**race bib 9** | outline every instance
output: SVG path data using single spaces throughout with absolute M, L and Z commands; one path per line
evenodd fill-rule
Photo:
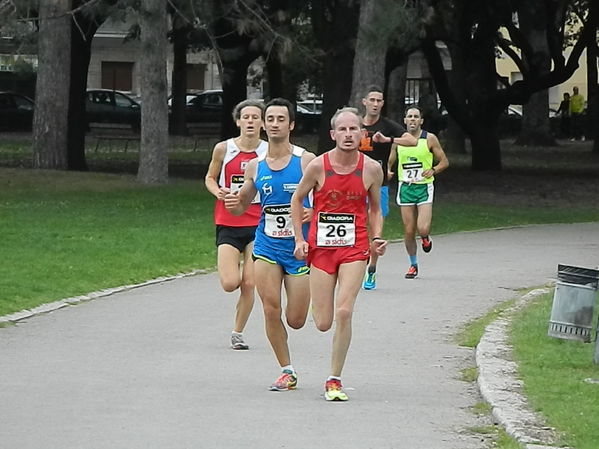
M 294 233 L 291 221 L 290 210 L 290 205 L 272 205 L 268 206 L 265 206 L 263 210 L 265 218 L 265 225 L 264 229 L 267 236 L 275 238 L 289 238 L 294 237 Z
M 355 243 L 355 214 L 331 213 L 320 212 L 318 217 L 317 230 L 317 246 L 322 247 L 338 247 L 353 246 Z

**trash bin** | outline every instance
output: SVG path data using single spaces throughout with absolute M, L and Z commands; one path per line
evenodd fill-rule
M 558 275 L 549 325 L 548 335 L 552 337 L 587 342 L 591 342 L 592 322 L 594 305 L 599 279 L 599 270 L 559 264 L 558 269 Z

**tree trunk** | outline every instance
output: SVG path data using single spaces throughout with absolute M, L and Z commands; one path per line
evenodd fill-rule
M 234 53 L 227 50 L 221 53 L 221 57 L 223 62 L 223 115 L 221 119 L 221 139 L 224 140 L 238 135 L 238 130 L 235 122 L 232 116 L 232 111 L 237 104 L 247 98 L 247 75 L 249 66 L 256 56 L 255 54 L 247 54 L 240 58 L 225 57 L 225 53 L 231 55 Z
M 325 52 L 323 74 L 323 90 L 324 94 L 320 128 L 319 129 L 318 152 L 323 152 L 333 147 L 329 131 L 330 127 L 329 120 L 339 107 L 347 106 L 352 87 L 353 59 L 354 59 L 356 31 L 358 27 L 359 15 L 359 10 L 354 0 L 339 0 L 330 4 L 326 2 L 313 2 L 312 15 L 312 23 L 315 35 L 320 46 Z
M 353 65 L 352 89 L 349 100 L 350 105 L 362 109 L 362 99 L 366 94 L 365 90 L 368 85 L 377 85 L 383 90 L 385 83 L 385 65 L 388 42 L 388 37 L 385 32 L 381 32 L 381 14 L 384 9 L 385 0 L 360 0 L 359 23 Z
M 472 150 L 472 169 L 479 171 L 485 170 L 498 171 L 502 169 L 500 144 L 498 136 L 497 127 L 496 123 L 489 123 L 481 122 L 470 134 L 470 138 Z
M 68 170 L 83 171 L 88 170 L 85 154 L 85 137 L 88 126 L 86 115 L 86 92 L 89 64 L 91 57 L 91 45 L 93 37 L 98 28 L 105 19 L 104 17 L 96 16 L 92 20 L 78 13 L 71 25 L 71 46 L 70 84 L 68 122 Z
M 523 54 L 523 58 L 533 73 L 531 76 L 536 77 L 547 74 L 551 69 L 551 63 L 547 39 L 547 28 L 544 8 L 535 1 L 522 2 L 519 11 L 519 21 L 523 32 L 532 48 L 532 55 Z M 532 94 L 528 102 L 523 105 L 523 113 L 521 131 L 515 142 L 517 145 L 550 146 L 556 146 L 556 141 L 550 130 L 548 98 L 548 90 L 545 89 Z
M 33 166 L 37 168 L 58 169 L 68 169 L 67 123 L 68 124 L 71 36 L 70 15 L 65 13 L 70 10 L 71 0 L 48 0 L 40 3 L 39 17 L 38 50 L 38 69 L 36 89 L 36 104 L 33 123 Z
M 297 85 L 285 75 L 287 74 L 286 66 L 277 55 L 271 55 L 266 62 L 266 67 L 268 83 L 268 98 L 282 97 L 287 99 L 292 102 L 296 100 L 297 94 Z
M 351 73 L 353 61 L 353 54 L 344 52 L 340 52 L 329 56 L 325 64 L 323 86 L 323 90 L 325 93 L 319 131 L 318 150 L 319 154 L 330 149 L 334 146 L 330 136 L 330 119 L 335 113 L 337 109 L 347 105 L 352 84 L 351 77 L 339 76 L 343 73 Z
M 447 71 L 448 82 L 454 96 L 459 103 L 465 103 L 467 89 L 465 85 L 464 70 L 464 60 L 465 56 L 462 47 L 452 44 L 448 44 L 448 49 L 451 56 L 452 66 L 451 70 Z M 466 154 L 465 134 L 463 129 L 459 124 L 449 113 L 446 117 L 447 121 L 446 126 L 446 130 L 444 134 L 444 149 L 447 153 L 462 154 Z
M 167 52 L 167 0 L 145 0 L 140 7 L 141 46 L 140 61 L 140 79 L 142 98 L 140 159 L 137 180 L 145 184 L 160 184 L 168 182 L 168 123 L 166 66 Z
M 177 135 L 187 135 L 188 131 L 185 114 L 186 108 L 187 80 L 187 55 L 188 43 L 187 39 L 188 29 L 184 24 L 182 18 L 178 12 L 173 15 L 173 57 L 172 80 L 172 97 L 171 106 L 170 129 L 171 133 Z
M 407 77 L 408 62 L 407 58 L 403 64 L 399 65 L 392 70 L 389 74 L 386 94 L 385 98 L 386 116 L 398 123 L 402 124 L 404 119 L 406 106 L 405 101 L 405 89 Z
M 514 144 L 524 146 L 556 146 L 556 141 L 550 130 L 548 112 L 548 91 L 544 90 L 531 95 L 530 99 L 523 107 L 522 125 L 520 133 Z
M 232 112 L 235 105 L 247 98 L 247 77 L 249 65 L 261 55 L 262 48 L 253 36 L 246 34 L 236 26 L 236 22 L 231 16 L 235 10 L 234 1 L 213 1 L 207 2 L 210 6 L 207 14 L 210 19 L 209 26 L 209 34 L 214 37 L 212 43 L 219 56 L 219 67 L 223 91 L 223 114 L 221 118 L 221 127 L 220 136 L 222 140 L 238 135 L 238 130 L 232 116 Z

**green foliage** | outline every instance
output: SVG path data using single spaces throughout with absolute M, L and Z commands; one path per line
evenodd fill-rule
M 478 426 L 470 428 L 470 431 L 476 433 L 483 435 L 492 437 L 493 441 L 493 447 L 497 449 L 523 449 L 523 446 L 518 443 L 519 442 L 506 433 L 504 429 L 496 425 L 488 425 L 486 426 Z
M 0 315 L 59 299 L 113 286 L 134 283 L 161 276 L 191 271 L 196 268 L 212 268 L 215 264 L 214 227 L 212 217 L 213 200 L 200 183 L 180 181 L 161 187 L 142 187 L 131 176 L 0 169 L 0 227 L 3 232 L 3 256 L 0 265 Z
M 491 407 L 489 403 L 485 402 L 477 402 L 471 409 L 472 412 L 477 415 L 489 415 L 491 412 Z
M 474 367 L 468 367 L 461 370 L 461 375 L 460 379 L 465 382 L 474 382 L 477 380 L 478 376 L 478 368 L 473 366 Z
M 456 342 L 461 346 L 474 348 L 478 345 L 487 326 L 501 316 L 504 311 L 508 309 L 514 304 L 515 300 L 506 301 L 500 304 L 483 316 L 475 319 L 466 324 L 466 325 L 456 336 Z
M 594 344 L 585 344 L 580 342 L 551 338 L 547 336 L 548 322 L 550 316 L 553 294 L 549 293 L 541 296 L 535 301 L 515 316 L 511 331 L 511 342 L 514 347 L 514 355 L 519 367 L 519 374 L 524 383 L 524 390 L 534 408 L 547 418 L 549 424 L 564 433 L 562 444 L 580 449 L 596 449 L 599 438 L 599 409 L 596 404 L 599 393 L 599 384 L 587 383 L 585 379 L 599 379 L 599 366 L 593 364 Z

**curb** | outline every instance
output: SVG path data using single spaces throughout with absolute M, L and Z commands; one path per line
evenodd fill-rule
M 542 294 L 550 292 L 551 288 L 540 288 L 531 291 L 519 299 L 514 306 L 508 309 L 503 317 L 499 318 L 487 327 L 476 349 L 475 357 L 477 366 L 479 371 L 478 380 L 479 389 L 483 397 L 491 406 L 493 415 L 500 425 L 504 427 L 507 433 L 513 437 L 527 449 L 554 449 L 559 447 L 555 430 L 547 425 L 542 417 L 533 411 L 523 393 L 523 382 L 517 378 L 517 365 L 513 360 L 511 347 L 508 341 L 508 329 L 513 314 L 522 308 L 532 299 Z
M 176 275 L 156 278 L 136 284 L 127 285 L 101 290 L 78 296 L 68 298 L 41 305 L 32 309 L 27 309 L 7 315 L 0 316 L 0 326 L 4 324 L 13 324 L 17 322 L 34 316 L 52 312 L 62 308 L 75 305 L 92 300 L 109 296 L 118 293 L 131 290 L 138 288 L 170 281 L 200 274 L 205 274 L 211 272 L 208 270 L 196 270 L 186 273 L 181 273 Z

